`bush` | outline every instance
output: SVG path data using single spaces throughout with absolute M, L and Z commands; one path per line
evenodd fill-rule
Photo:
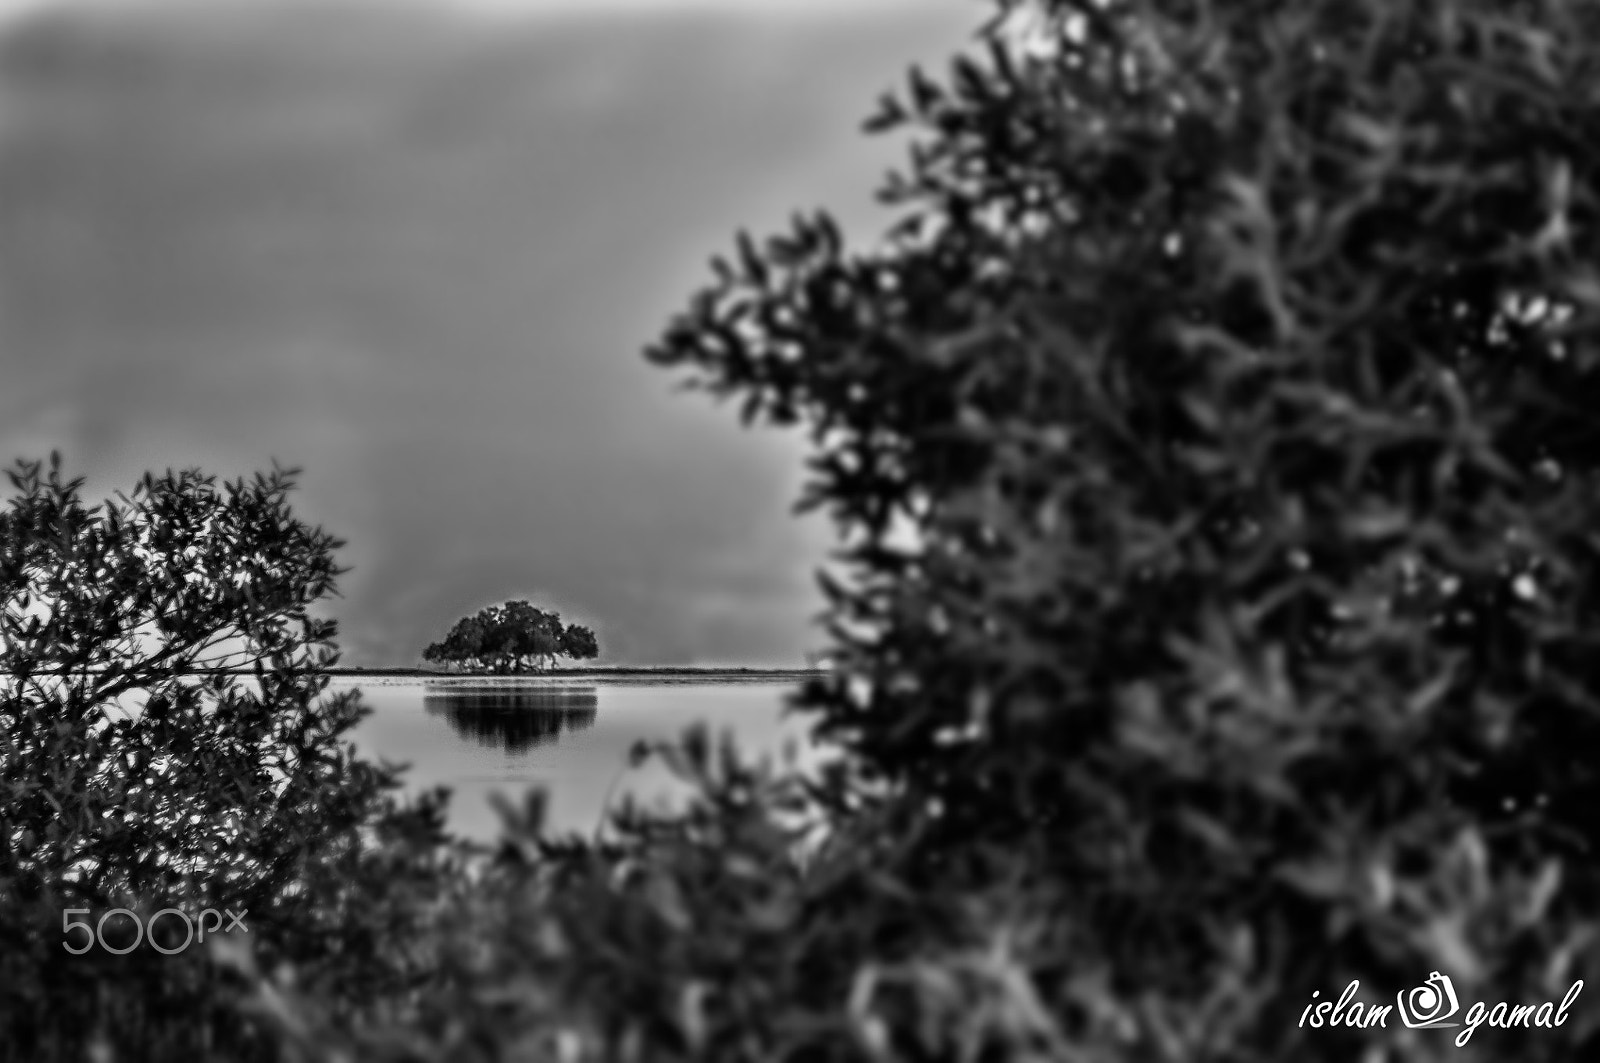
M 16 494 L 0 517 L 0 749 L 0 1043 L 9 1058 L 80 1058 L 89 1044 L 170 1058 L 275 1058 L 254 1023 L 241 1026 L 230 992 L 216 981 L 203 947 L 184 948 L 180 919 L 161 922 L 167 956 L 145 944 L 119 957 L 96 947 L 78 956 L 83 938 L 63 933 L 66 909 L 86 910 L 91 925 L 121 906 L 145 921 L 165 907 L 196 919 L 207 908 L 240 913 L 265 965 L 287 963 L 336 1006 L 393 991 L 406 974 L 394 953 L 376 947 L 433 887 L 442 812 L 437 796 L 405 809 L 390 800 L 394 774 L 357 759 L 344 739 L 364 711 L 352 692 L 322 700 L 334 626 L 311 615 L 310 606 L 334 589 L 333 538 L 292 518 L 286 504 L 293 473 L 282 471 L 223 486 L 195 471 L 146 478 L 128 495 L 88 508 L 53 458 L 49 471 L 34 462 L 9 473 Z M 133 920 L 119 915 L 102 924 L 112 948 L 134 944 Z
M 1600 117 L 1600 13 L 1586 3 L 1459 0 L 1178 3 L 1016 3 L 990 30 L 988 60 L 960 59 L 947 86 L 918 75 L 872 124 L 919 134 L 912 170 L 887 189 L 906 219 L 882 251 L 851 255 L 822 216 L 736 258 L 652 353 L 717 394 L 742 397 L 747 418 L 811 426 L 819 447 L 807 503 L 830 510 L 850 540 L 848 578 L 828 583 L 843 666 L 805 700 L 866 771 L 915 808 L 938 802 L 912 866 L 967 864 L 976 891 L 1024 881 L 1012 952 L 1064 1046 L 1101 1058 L 1333 1058 L 1367 1044 L 1456 1053 L 1441 1035 L 1298 1029 L 1302 1006 L 1359 978 L 1374 999 L 1447 971 L 1468 1000 L 1544 1001 L 1593 971 L 1595 918 L 1596 554 L 1600 292 L 1594 269 L 1600 163 L 1584 134 Z M 930 1052 L 953 1055 L 968 1025 L 941 978 L 912 979 L 891 1029 L 946 1028 Z M 1475 1035 L 1482 1053 L 1564 1059 L 1595 1022 L 1574 1017 L 1561 1030 Z

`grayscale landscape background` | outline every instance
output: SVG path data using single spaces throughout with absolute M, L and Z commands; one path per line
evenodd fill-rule
M 129 2 L 93 3 L 9 4 L 0 50 L 0 455 L 41 457 L 56 447 L 93 497 L 129 487 L 143 470 L 196 465 L 230 478 L 279 462 L 305 467 L 296 510 L 345 539 L 343 597 L 335 606 L 347 665 L 404 666 L 458 617 L 489 603 L 524 596 L 597 629 L 604 663 L 799 666 L 820 643 L 812 572 L 828 549 L 828 525 L 790 516 L 802 472 L 802 437 L 740 430 L 733 411 L 681 393 L 639 354 L 708 275 L 708 256 L 728 250 L 736 227 L 775 231 L 793 208 L 830 207 L 859 243 L 874 240 L 883 218 L 869 194 L 904 147 L 858 133 L 889 72 L 945 59 L 968 39 L 983 9 L 963 0 L 435 3 Z

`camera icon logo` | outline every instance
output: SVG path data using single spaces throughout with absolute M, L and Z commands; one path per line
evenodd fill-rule
M 1453 1027 L 1461 1024 L 1446 1020 L 1460 1009 L 1451 978 L 1435 970 L 1420 986 L 1397 993 L 1397 1011 L 1408 1028 L 1430 1028 Z

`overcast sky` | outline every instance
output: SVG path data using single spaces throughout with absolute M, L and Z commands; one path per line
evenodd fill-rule
M 347 664 L 406 665 L 461 614 L 521 596 L 596 625 L 608 661 L 795 666 L 822 643 L 811 573 L 829 546 L 828 526 L 790 516 L 800 477 L 801 438 L 739 429 L 733 411 L 673 390 L 674 381 L 639 355 L 709 274 L 705 262 L 742 226 L 771 231 L 795 208 L 829 207 L 863 241 L 883 226 L 871 194 L 903 148 L 859 133 L 859 122 L 913 60 L 943 64 L 987 13 L 975 0 L 743 0 L 524 0 L 402 6 L 295 0 L 128 0 L 95 8 L 65 3 L 7 21 L 0 56 L 0 459 L 58 449 L 98 495 L 129 486 L 144 469 L 196 465 L 230 478 L 280 461 L 305 467 L 297 510 L 348 541 L 338 616 Z

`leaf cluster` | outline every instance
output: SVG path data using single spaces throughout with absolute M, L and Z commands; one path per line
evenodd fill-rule
M 336 539 L 295 519 L 287 508 L 293 469 L 224 484 L 193 470 L 146 477 L 129 493 L 91 507 L 52 457 L 51 464 L 23 463 L 9 473 L 13 494 L 0 516 L 0 1040 L 5 1058 L 78 1058 L 97 1039 L 158 1046 L 172 1057 L 207 1049 L 243 1058 L 272 1051 L 254 1026 L 244 1028 L 200 947 L 184 948 L 180 919 L 160 922 L 169 956 L 144 943 L 123 957 L 99 949 L 75 956 L 63 947 L 63 910 L 85 908 L 92 925 L 115 907 L 135 911 L 144 922 L 166 907 L 196 919 L 206 907 L 243 913 L 267 963 L 294 963 L 310 985 L 332 980 L 334 1002 L 402 982 L 403 958 L 375 955 L 374 941 L 437 881 L 431 869 L 443 861 L 440 797 L 401 806 L 392 797 L 396 773 L 357 758 L 347 738 L 365 712 L 354 691 L 325 697 L 335 627 L 312 607 L 334 589 Z M 121 916 L 104 924 L 111 948 L 133 944 L 133 921 Z M 382 840 L 398 833 L 433 839 L 408 858 Z

